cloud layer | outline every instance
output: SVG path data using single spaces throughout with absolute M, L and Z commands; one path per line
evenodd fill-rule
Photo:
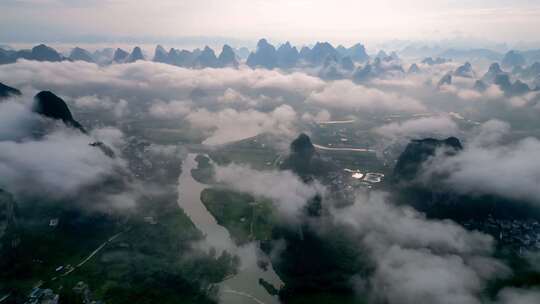
M 450 221 L 430 220 L 410 207 L 400 207 L 392 204 L 385 193 L 373 192 L 368 195 L 359 194 L 353 206 L 332 212 L 336 221 L 347 226 L 358 235 L 361 244 L 368 252 L 375 265 L 375 273 L 367 279 L 367 291 L 365 285 L 361 292 L 369 292 L 372 301 L 404 304 L 424 302 L 429 303 L 481 303 L 480 294 L 488 280 L 498 276 L 508 274 L 508 268 L 491 257 L 493 250 L 493 240 L 490 236 L 476 232 L 470 232 Z

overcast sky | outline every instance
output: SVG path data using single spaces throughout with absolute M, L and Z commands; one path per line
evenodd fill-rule
M 393 39 L 414 40 L 436 40 L 460 38 L 478 38 L 501 42 L 532 42 L 537 40 L 540 23 L 540 1 L 530 0 L 380 0 L 373 1 L 351 0 L 202 0 L 0 0 L 0 41 L 59 41 L 83 39 L 93 36 L 98 40 L 104 37 L 131 37 L 135 39 L 146 39 L 150 37 L 166 39 L 190 36 L 220 37 L 251 41 L 263 36 L 275 41 L 289 40 L 299 43 L 320 40 L 349 44 L 358 41 L 376 41 Z

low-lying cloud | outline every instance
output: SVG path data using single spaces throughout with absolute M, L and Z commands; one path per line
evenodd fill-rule
M 299 211 L 308 201 L 318 194 L 324 195 L 324 187 L 317 182 L 310 184 L 305 184 L 300 178 L 290 171 L 258 171 L 245 166 L 233 164 L 224 167 L 220 166 L 216 167 L 215 176 L 216 181 L 224 184 L 238 191 L 250 193 L 252 195 L 265 197 L 270 199 L 275 203 L 278 210 L 286 217 L 293 218 L 299 215 Z
M 395 92 L 386 92 L 378 89 L 366 87 L 362 85 L 358 85 L 348 80 L 331 82 L 321 90 L 311 93 L 306 102 L 333 109 L 339 109 L 365 111 L 410 112 L 422 111 L 426 109 L 419 100 L 405 96 Z
M 509 130 L 509 126 L 503 122 L 495 121 L 490 121 L 481 126 L 477 136 L 465 145 L 465 150 L 452 157 L 438 156 L 428 163 L 424 178 L 429 179 L 431 175 L 446 176 L 442 182 L 452 189 L 462 193 L 473 194 L 492 194 L 507 198 L 539 203 L 540 191 L 538 187 L 540 183 L 540 164 L 537 160 L 540 153 L 540 142 L 537 138 L 531 137 L 505 143 L 500 141 Z
M 422 138 L 432 136 L 454 136 L 458 133 L 459 129 L 456 123 L 447 115 L 439 115 L 441 116 L 425 117 L 412 119 L 401 122 L 393 122 L 374 129 L 374 132 L 387 138 L 395 140 L 398 139 Z
M 332 211 L 337 223 L 344 224 L 357 234 L 360 241 L 359 245 L 364 247 L 375 266 L 374 274 L 366 279 L 362 292 L 368 292 L 372 302 L 408 304 L 417 303 L 469 303 L 474 304 L 481 303 L 480 295 L 489 279 L 508 274 L 508 268 L 492 257 L 494 241 L 490 236 L 477 232 L 470 232 L 450 220 L 441 221 L 428 219 L 422 214 L 409 207 L 397 206 L 388 201 L 387 195 L 381 192 L 372 192 L 368 194 L 359 194 L 353 206 Z
M 232 109 L 228 109 L 218 112 L 211 112 L 205 109 L 198 109 L 189 113 L 186 118 L 194 128 L 200 128 L 212 131 L 210 136 L 203 143 L 210 145 L 222 144 L 228 142 L 244 139 L 263 133 L 280 134 L 290 136 L 295 133 L 295 124 L 297 120 L 297 115 L 293 108 L 287 105 L 282 105 L 267 113 L 251 110 L 243 111 L 239 111 Z

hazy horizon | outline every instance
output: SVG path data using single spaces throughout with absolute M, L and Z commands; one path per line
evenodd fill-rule
M 0 41 L 6 43 L 37 42 L 90 43 L 120 42 L 139 43 L 211 44 L 228 43 L 238 46 L 253 46 L 259 38 L 267 38 L 271 41 L 278 42 L 290 41 L 296 44 L 306 44 L 322 41 L 348 45 L 358 42 L 375 45 L 391 42 L 407 42 L 444 43 L 450 41 L 457 45 L 476 47 L 507 43 L 512 46 L 535 47 L 540 44 L 533 31 L 540 26 L 540 4 L 534 4 L 529 1 L 510 1 L 506 0 L 484 1 L 417 0 L 409 1 L 384 0 L 373 2 L 341 0 L 330 3 L 322 1 L 250 1 L 242 0 L 225 2 L 212 0 L 179 2 L 169 0 L 153 1 L 143 0 L 135 4 L 129 1 L 117 0 L 10 0 L 0 3 L 0 26 L 4 29 L 0 34 Z M 505 27 L 496 26 L 505 21 Z

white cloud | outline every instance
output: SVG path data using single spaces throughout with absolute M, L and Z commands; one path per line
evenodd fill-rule
M 220 182 L 238 191 L 250 193 L 256 196 L 261 196 L 272 199 L 281 214 L 292 219 L 299 215 L 299 210 L 306 204 L 308 200 L 319 194 L 324 194 L 325 190 L 319 183 L 305 184 L 300 178 L 290 171 L 260 171 L 254 170 L 248 167 L 233 164 L 224 167 L 216 166 L 215 177 L 216 181 Z
M 393 92 L 385 92 L 378 89 L 366 87 L 362 85 L 357 85 L 350 81 L 345 80 L 330 83 L 321 90 L 313 92 L 308 98 L 307 102 L 316 104 L 325 107 L 337 109 L 355 110 L 364 111 L 382 111 L 399 112 L 401 111 L 412 112 L 422 111 L 426 109 L 419 100 Z
M 105 127 L 91 130 L 91 136 L 96 140 L 104 143 L 109 146 L 114 147 L 118 149 L 122 147 L 125 143 L 124 135 L 122 131 L 116 128 L 112 127 Z
M 540 192 L 538 186 L 540 182 L 540 165 L 537 160 L 540 150 L 540 141 L 536 138 L 531 137 L 508 143 L 500 143 L 501 139 L 506 135 L 510 128 L 506 123 L 498 121 L 489 121 L 481 126 L 472 140 L 465 145 L 465 149 L 456 155 L 451 157 L 440 156 L 433 159 L 427 164 L 423 179 L 429 180 L 432 174 L 446 173 L 447 177 L 442 182 L 456 191 L 471 194 L 492 194 L 513 199 L 519 199 L 539 203 Z
M 79 97 L 74 100 L 74 105 L 79 108 L 85 109 L 100 110 L 109 110 L 113 108 L 114 106 L 112 101 L 108 98 L 101 98 L 96 95 L 92 95 L 90 96 L 83 96 Z
M 203 142 L 210 145 L 219 144 L 251 137 L 266 132 L 276 134 L 292 135 L 294 133 L 297 116 L 293 108 L 287 105 L 282 105 L 267 113 L 251 110 L 243 111 L 239 111 L 232 109 L 226 109 L 219 112 L 211 112 L 205 109 L 198 109 L 188 114 L 186 118 L 191 123 L 193 127 L 206 129 L 212 131 L 212 135 Z
M 89 145 L 91 139 L 76 130 L 61 129 L 34 141 L 30 139 L 21 142 L 7 141 L 0 141 L 0 184 L 16 194 L 37 194 L 59 198 L 75 194 L 82 188 L 101 181 L 108 175 L 113 173 L 116 162 L 108 157 L 97 148 Z
M 0 141 L 9 140 L 17 140 L 23 138 L 28 135 L 34 126 L 39 125 L 39 117 L 28 110 L 28 106 L 19 101 L 11 100 L 8 100 L 0 102 Z
M 426 137 L 436 135 L 445 137 L 450 136 L 455 136 L 459 131 L 456 123 L 449 117 L 445 115 L 438 115 L 440 116 L 427 117 L 412 119 L 401 122 L 390 123 L 374 129 L 376 133 L 391 139 L 416 138 Z
M 422 214 L 409 207 L 392 205 L 384 193 L 372 192 L 368 194 L 359 194 L 353 206 L 333 211 L 334 218 L 339 223 L 345 224 L 358 234 L 361 246 L 365 247 L 375 266 L 374 274 L 368 278 L 369 290 L 373 301 L 378 302 L 407 304 L 420 303 L 465 303 L 480 304 L 479 296 L 488 279 L 508 274 L 508 269 L 502 264 L 491 257 L 493 250 L 493 240 L 490 236 L 477 232 L 470 232 L 450 220 L 441 221 L 428 219 Z
M 308 122 L 321 122 L 330 121 L 331 117 L 331 113 L 326 110 L 322 110 L 314 114 L 308 113 L 304 113 L 302 116 L 302 120 Z
M 191 110 L 191 102 L 185 101 L 180 101 L 174 100 L 169 102 L 165 102 L 160 100 L 154 100 L 149 108 L 149 112 L 153 117 L 161 119 L 176 119 L 181 118 L 188 114 Z
M 129 111 L 128 106 L 128 102 L 124 99 L 120 99 L 114 106 L 113 112 L 116 117 L 119 118 L 125 116 Z

